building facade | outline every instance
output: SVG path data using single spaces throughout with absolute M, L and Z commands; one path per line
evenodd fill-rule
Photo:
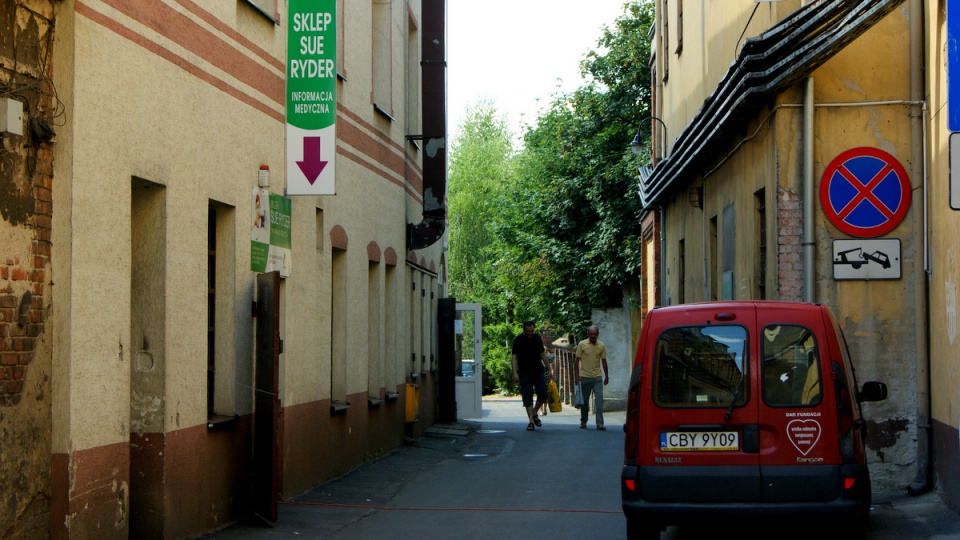
M 7 95 L 22 104 L 22 136 L 6 131 L 0 181 L 2 196 L 0 303 L 4 333 L 0 351 L 0 433 L 4 447 L 0 484 L 13 494 L 0 509 L 0 528 L 18 537 L 89 538 L 185 538 L 214 529 L 253 513 L 274 519 L 278 502 L 392 449 L 429 426 L 437 417 L 437 301 L 446 295 L 444 250 L 445 192 L 445 1 L 429 0 L 385 3 L 330 0 L 319 7 L 336 23 L 336 154 L 321 157 L 335 165 L 335 195 L 288 195 L 285 137 L 288 3 L 275 0 L 3 0 L 0 9 L 9 38 L 0 48 Z M 287 237 L 276 259 L 258 267 L 257 229 L 265 218 Z
M 640 189 L 649 218 L 662 226 L 662 241 L 650 248 L 643 280 L 660 285 L 659 304 L 728 299 L 763 299 L 817 302 L 829 305 L 842 323 L 859 381 L 884 380 L 891 391 L 886 401 L 864 405 L 874 488 L 924 490 L 936 484 L 946 493 L 956 489 L 959 477 L 941 459 L 957 459 L 957 422 L 949 416 L 956 388 L 948 389 L 957 356 L 949 352 L 942 326 L 949 308 L 933 300 L 945 277 L 937 274 L 937 237 L 949 229 L 933 226 L 933 215 L 950 220 L 955 214 L 932 208 L 945 205 L 946 169 L 935 172 L 946 138 L 934 136 L 945 96 L 929 88 L 944 76 L 941 42 L 944 4 L 916 0 L 731 2 L 722 3 L 656 0 L 657 20 L 653 34 L 654 114 L 659 121 L 654 132 L 655 166 L 640 169 Z

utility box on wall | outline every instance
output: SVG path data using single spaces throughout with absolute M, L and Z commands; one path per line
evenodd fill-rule
M 3 98 L 0 101 L 0 132 L 18 135 L 23 135 L 23 104 L 15 99 Z

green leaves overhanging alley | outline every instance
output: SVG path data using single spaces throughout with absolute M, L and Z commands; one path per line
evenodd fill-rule
M 627 147 L 639 128 L 641 136 L 649 141 L 650 123 L 640 121 L 650 116 L 650 44 L 647 36 L 654 19 L 654 5 L 648 0 L 627 1 L 619 18 L 600 33 L 596 50 L 589 51 L 579 63 L 585 83 L 571 94 L 557 93 L 524 132 L 520 144 L 493 103 L 484 100 L 471 106 L 451 148 L 448 179 L 449 265 L 449 293 L 460 302 L 475 302 L 483 305 L 485 368 L 496 387 L 511 390 L 510 344 L 525 320 L 534 320 L 542 330 L 547 323 L 553 333 L 584 335 L 593 308 L 622 307 L 625 287 L 637 284 L 640 262 L 639 202 L 636 167 L 649 163 L 649 156 L 634 156 Z

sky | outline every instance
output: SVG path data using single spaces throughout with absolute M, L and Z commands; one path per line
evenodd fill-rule
M 570 92 L 583 84 L 578 65 L 588 51 L 595 50 L 603 27 L 612 27 L 615 19 L 623 13 L 624 0 L 593 0 L 589 2 L 568 0 L 449 0 L 447 4 L 447 21 L 448 135 L 454 139 L 464 119 L 466 108 L 485 98 L 492 99 L 498 111 L 506 116 L 513 135 L 519 135 L 522 124 L 534 123 L 539 105 L 546 106 L 556 91 Z

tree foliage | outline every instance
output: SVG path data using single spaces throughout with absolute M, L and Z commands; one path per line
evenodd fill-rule
M 558 94 L 523 137 L 523 148 L 517 158 L 515 182 L 498 229 L 501 242 L 508 247 L 506 265 L 537 310 L 562 329 L 581 330 L 589 323 L 591 308 L 621 305 L 623 285 L 637 274 L 640 262 L 639 216 L 641 209 L 636 178 L 638 159 L 627 148 L 639 125 L 649 133 L 649 124 L 640 122 L 650 116 L 650 86 L 648 30 L 653 21 L 653 6 L 648 2 L 626 3 L 623 15 L 617 19 L 613 28 L 605 28 L 598 42 L 601 50 L 589 52 L 581 63 L 581 72 L 588 82 L 570 94 Z
M 581 332 L 589 324 L 591 309 L 621 305 L 624 285 L 637 275 L 640 263 L 639 196 L 635 173 L 640 159 L 627 149 L 635 133 L 649 136 L 650 97 L 649 44 L 647 35 L 655 16 L 651 0 L 630 0 L 612 28 L 605 28 L 598 40 L 598 50 L 588 52 L 579 65 L 586 83 L 569 94 L 556 94 L 523 135 L 521 148 L 515 152 L 507 123 L 490 102 L 482 102 L 468 109 L 459 137 L 451 149 L 449 175 L 449 273 L 451 294 L 459 300 L 483 304 L 485 365 L 498 387 L 512 387 L 509 344 L 524 320 L 547 322 L 561 332 Z
M 508 308 L 510 293 L 505 283 L 509 278 L 501 275 L 498 268 L 502 244 L 496 233 L 496 224 L 502 220 L 500 204 L 501 195 L 513 182 L 515 154 L 512 144 L 513 135 L 508 128 L 506 120 L 489 101 L 482 101 L 468 108 L 458 139 L 451 147 L 448 177 L 449 289 L 451 296 L 462 302 L 481 303 L 483 311 L 483 348 L 484 368 L 499 388 L 513 387 L 508 342 L 518 331 L 511 312 Z

